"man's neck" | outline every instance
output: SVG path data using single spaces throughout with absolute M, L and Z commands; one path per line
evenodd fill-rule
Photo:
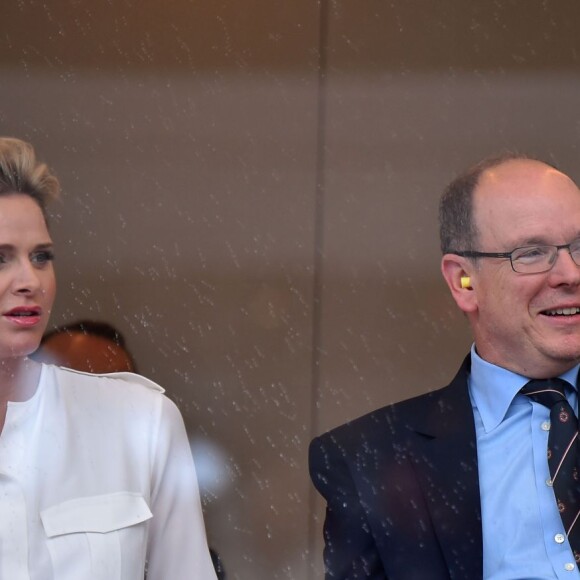
M 548 379 L 560 376 L 579 364 L 580 360 L 546 360 L 539 364 L 527 364 L 529 363 L 514 360 L 506 361 L 505 357 L 499 358 L 493 356 L 493 351 L 489 352 L 484 349 L 480 349 L 475 345 L 475 350 L 478 356 L 486 362 L 509 371 L 530 379 Z

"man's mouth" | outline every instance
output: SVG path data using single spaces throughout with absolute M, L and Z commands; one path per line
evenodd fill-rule
M 580 307 L 572 307 L 570 308 L 559 308 L 546 310 L 541 313 L 548 316 L 570 316 L 580 314 Z

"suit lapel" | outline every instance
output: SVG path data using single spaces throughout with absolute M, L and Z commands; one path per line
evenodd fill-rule
M 427 502 L 433 524 L 452 578 L 481 578 L 483 573 L 481 513 L 475 429 L 472 408 L 467 387 L 467 379 L 470 361 L 468 356 L 456 377 L 448 387 L 433 394 L 433 403 L 423 417 L 417 417 L 410 442 L 418 478 Z

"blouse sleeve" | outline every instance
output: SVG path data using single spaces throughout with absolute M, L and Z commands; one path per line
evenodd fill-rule
M 148 543 L 148 580 L 217 580 L 208 548 L 205 531 L 198 484 L 193 460 L 182 417 L 175 404 L 165 396 L 161 396 L 162 401 L 159 412 L 157 433 L 152 442 L 152 451 L 151 510 L 153 514 Z

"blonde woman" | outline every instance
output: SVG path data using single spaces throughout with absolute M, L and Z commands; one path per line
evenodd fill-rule
M 196 477 L 182 418 L 161 387 L 136 374 L 90 375 L 32 361 L 28 356 L 37 348 L 48 321 L 56 290 L 53 266 L 53 245 L 47 225 L 46 204 L 59 195 L 59 183 L 45 165 L 37 162 L 31 146 L 17 139 L 0 138 L 0 580 L 143 580 L 146 571 L 148 580 L 215 580 L 215 575 L 207 546 Z

